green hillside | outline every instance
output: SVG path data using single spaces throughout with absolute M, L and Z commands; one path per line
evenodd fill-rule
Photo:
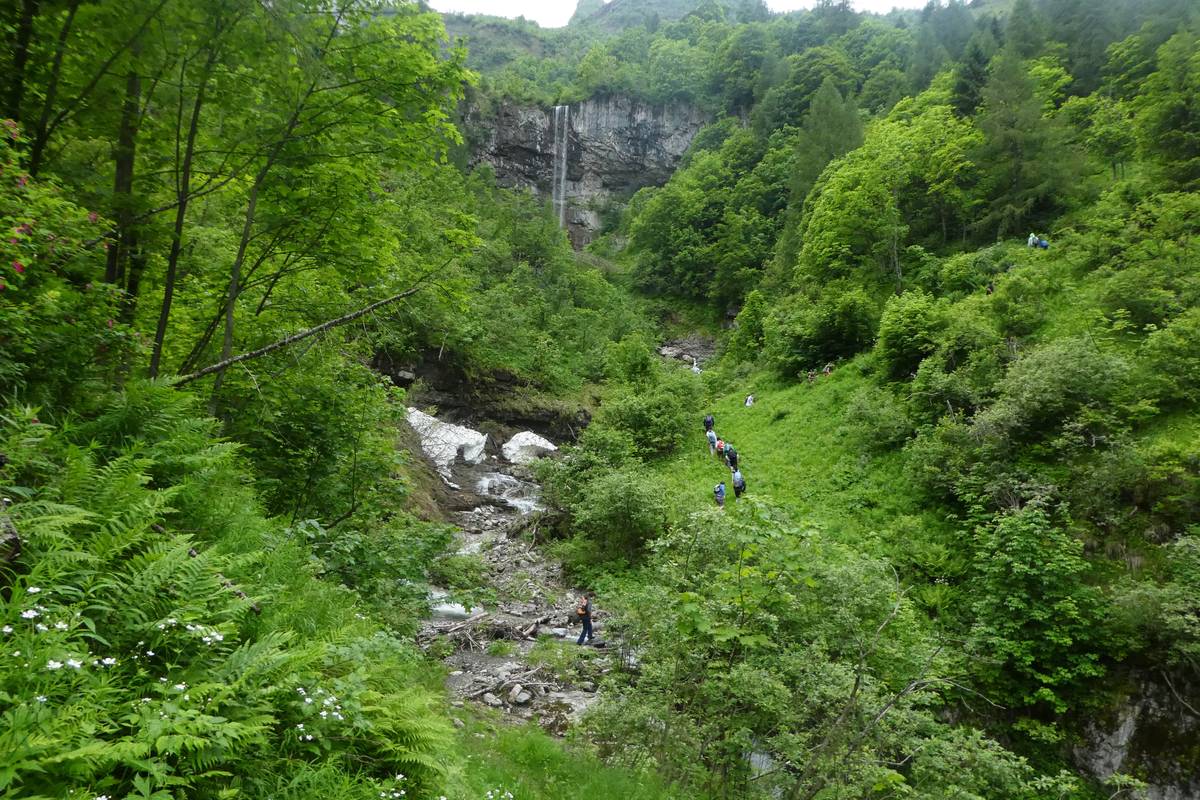
M 0 627 L 0 796 L 7 798 L 261 798 L 510 800 L 700 798 L 1083 800 L 1196 795 L 1200 761 L 1200 17 L 1187 0 L 936 0 L 920 10 L 878 16 L 826 1 L 807 11 L 772 15 L 758 2 L 581 3 L 572 26 L 551 32 L 524 21 L 435 15 L 416 3 L 133 0 L 117 4 L 42 0 L 0 8 Z M 575 438 L 534 468 L 547 508 L 498 536 L 582 588 L 593 588 L 604 650 L 539 642 L 541 665 L 600 700 L 560 739 L 447 685 L 446 640 L 421 637 L 434 586 L 495 600 L 495 576 L 483 557 L 457 551 L 452 514 L 477 501 L 433 475 L 404 420 L 408 404 L 467 413 L 496 430 L 543 426 Z M 546 197 L 498 188 L 490 168 L 463 169 L 462 104 L 482 115 L 510 100 L 546 106 L 616 95 L 695 107 L 710 117 L 672 178 L 609 213 L 588 254 L 575 254 Z M 733 474 L 708 449 L 701 420 L 736 447 L 749 491 L 718 506 L 713 487 Z M 694 371 L 657 355 L 664 339 L 712 337 L 716 352 Z M 501 625 L 463 648 L 481 660 L 535 646 Z

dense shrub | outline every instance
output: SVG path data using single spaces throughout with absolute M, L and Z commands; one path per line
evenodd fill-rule
M 985 682 L 1003 691 L 1006 699 L 1020 707 L 1040 706 L 1060 714 L 1068 707 L 1067 692 L 1080 681 L 1101 675 L 1100 653 L 1105 649 L 1098 594 L 1085 585 L 1086 564 L 1081 543 L 1055 524 L 1045 511 L 1031 507 L 1001 515 L 975 532 L 974 545 L 976 579 L 972 583 L 974 624 L 972 633 L 974 645 L 985 658 L 981 665 Z
M 613 446 L 625 449 L 634 454 L 647 457 L 669 453 L 679 445 L 690 426 L 690 412 L 694 408 L 697 387 L 692 374 L 677 370 L 650 386 L 623 388 L 616 391 L 602 405 L 596 417 L 596 423 L 619 433 L 620 437 L 614 437 Z
M 877 349 L 889 376 L 893 378 L 905 378 L 915 373 L 922 359 L 931 354 L 935 349 L 938 336 L 945 324 L 944 310 L 931 295 L 917 289 L 891 298 L 884 309 L 879 326 Z
M 1118 355 L 1103 351 L 1090 338 L 1066 338 L 1055 340 L 1031 351 L 1013 363 L 999 384 L 997 402 L 976 417 L 974 427 L 977 433 L 986 436 L 1034 436 L 1051 431 L 1088 404 L 1103 404 L 1111 399 L 1128 371 L 1126 362 Z
M 802 294 L 794 294 L 784 299 L 767 318 L 763 325 L 766 354 L 776 369 L 785 376 L 798 376 L 811 369 L 819 369 L 827 362 L 851 356 L 865 349 L 873 339 L 877 304 L 860 289 L 848 289 L 841 292 L 829 291 L 814 299 Z
M 1200 308 L 1193 308 L 1171 321 L 1166 327 L 1150 334 L 1143 343 L 1140 354 L 1140 380 L 1151 388 L 1157 398 L 1164 403 L 1194 403 L 1200 400 Z

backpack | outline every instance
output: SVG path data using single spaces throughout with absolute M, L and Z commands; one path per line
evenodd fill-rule
M 726 446 L 725 442 L 722 440 L 718 440 L 716 444 L 716 451 L 719 453 L 724 453 Z

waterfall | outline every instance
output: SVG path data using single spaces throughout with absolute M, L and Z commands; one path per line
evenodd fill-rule
M 552 183 L 553 204 L 559 218 L 560 227 L 565 226 L 567 164 L 569 143 L 570 119 L 570 109 L 568 105 L 556 105 L 554 111 L 554 155 Z

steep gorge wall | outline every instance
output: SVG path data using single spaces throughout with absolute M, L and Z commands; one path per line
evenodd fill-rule
M 571 104 L 567 116 L 566 174 L 563 189 L 566 227 L 576 248 L 586 245 L 601 228 L 601 214 L 614 203 L 624 202 L 641 187 L 665 184 L 707 118 L 697 109 L 684 105 L 650 106 L 627 97 L 613 96 Z M 485 112 L 478 107 L 468 109 L 465 121 L 472 147 L 470 166 L 487 163 L 494 169 L 499 185 L 512 188 L 529 188 L 548 199 L 554 196 L 556 144 L 555 109 L 504 103 Z

